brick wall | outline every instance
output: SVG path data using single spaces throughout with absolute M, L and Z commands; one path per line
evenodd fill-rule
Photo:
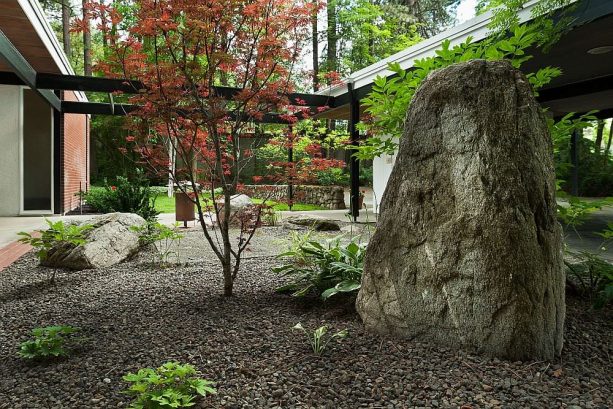
M 75 195 L 80 188 L 84 190 L 88 189 L 89 183 L 89 119 L 87 115 L 79 114 L 63 114 L 62 127 L 60 131 L 63 135 L 61 146 L 62 163 L 60 188 L 62 192 L 62 212 L 65 213 L 77 207 L 79 203 L 79 199 Z M 76 95 L 71 91 L 64 91 L 63 100 L 72 101 L 78 101 Z

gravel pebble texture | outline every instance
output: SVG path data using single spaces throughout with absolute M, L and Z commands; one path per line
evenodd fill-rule
M 254 408 L 402 408 L 423 407 L 490 408 L 613 408 L 611 370 L 613 315 L 611 309 L 591 311 L 587 302 L 568 299 L 566 340 L 562 358 L 553 362 L 506 362 L 404 340 L 388 339 L 365 333 L 350 301 L 344 300 L 322 305 L 317 299 L 295 299 L 272 291 L 281 282 L 269 269 L 280 262 L 269 255 L 280 252 L 288 239 L 282 229 L 262 229 L 242 268 L 232 299 L 221 296 L 221 269 L 198 239 L 202 232 L 189 231 L 185 240 L 190 256 L 187 265 L 166 268 L 152 267 L 147 254 L 113 267 L 77 272 L 58 270 L 55 287 L 47 282 L 50 270 L 39 266 L 32 252 L 0 274 L 0 409 L 74 408 L 126 408 L 129 398 L 121 392 L 128 386 L 120 379 L 126 372 L 160 365 L 169 359 L 192 363 L 208 378 L 217 382 L 218 394 L 200 401 L 195 407 Z M 61 323 L 79 327 L 88 339 L 72 356 L 47 363 L 29 363 L 17 357 L 18 344 L 28 338 L 31 328 Z M 322 357 L 312 354 L 302 334 L 290 330 L 298 322 L 311 329 L 325 323 L 335 330 L 348 328 L 350 337 L 331 345 Z

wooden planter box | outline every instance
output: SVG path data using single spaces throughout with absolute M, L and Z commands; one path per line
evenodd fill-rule
M 192 221 L 196 219 L 195 214 L 195 205 L 187 194 L 182 192 L 175 192 L 175 209 L 176 221 L 184 223 L 184 226 L 187 226 L 187 222 Z

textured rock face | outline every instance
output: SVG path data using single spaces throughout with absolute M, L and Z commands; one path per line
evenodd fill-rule
M 285 219 L 284 220 L 283 228 L 291 230 L 301 230 L 312 229 L 318 231 L 340 231 L 340 227 L 337 221 L 335 220 L 313 215 L 307 216 L 303 215 L 301 216 L 292 216 Z
M 357 299 L 357 308 L 367 328 L 376 331 L 515 360 L 552 358 L 561 352 L 565 308 L 561 229 L 555 218 L 555 188 L 551 141 L 544 118 L 524 76 L 505 62 L 487 62 L 479 60 L 451 66 L 433 73 L 418 90 L 409 109 L 397 159 L 382 200 L 382 210 L 377 229 L 368 247 L 362 286 Z
M 95 227 L 86 234 L 86 243 L 77 247 L 65 246 L 59 246 L 50 250 L 47 258 L 41 263 L 46 266 L 68 268 L 78 270 L 105 267 L 119 263 L 133 255 L 139 248 L 139 233 L 130 230 L 130 226 L 141 226 L 146 223 L 144 219 L 136 214 L 124 213 L 110 213 L 88 220 L 83 224 L 91 224 Z
M 318 205 L 324 208 L 335 210 L 346 208 L 344 200 L 344 188 L 340 186 L 294 185 L 294 201 L 298 203 Z M 260 198 L 268 198 L 269 200 L 284 201 L 288 198 L 288 185 L 242 185 L 241 191 L 253 197 Z
M 230 197 L 230 215 L 229 224 L 233 226 L 240 226 L 242 221 L 244 221 L 244 212 L 253 206 L 253 202 L 250 197 L 244 194 L 238 194 Z M 223 209 L 224 205 L 224 198 L 220 197 L 217 201 L 219 208 L 219 216 L 218 223 L 222 222 L 225 214 Z M 211 219 L 216 219 L 215 211 L 210 211 Z
M 237 194 L 239 195 L 232 196 L 230 200 L 230 206 L 231 210 L 239 210 L 245 207 L 251 206 L 253 203 L 250 197 L 244 194 Z

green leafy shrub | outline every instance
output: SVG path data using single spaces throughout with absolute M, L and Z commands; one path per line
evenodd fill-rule
M 185 236 L 178 231 L 178 221 L 172 228 L 156 221 L 149 221 L 141 226 L 131 226 L 130 229 L 138 233 L 141 244 L 146 245 L 152 245 L 155 247 L 159 263 L 165 265 L 170 263 L 170 258 L 174 255 L 178 263 L 180 259 L 180 240 Z M 177 242 L 177 247 L 173 246 Z M 178 250 L 173 250 L 174 247 Z
M 123 380 L 131 384 L 129 388 L 125 393 L 134 397 L 134 400 L 129 408 L 140 409 L 176 408 L 195 406 L 196 399 L 200 396 L 205 397 L 209 394 L 216 394 L 213 382 L 200 378 L 196 368 L 189 364 L 181 364 L 177 362 L 167 362 L 157 369 L 149 368 L 140 369 L 137 373 L 129 373 L 123 377 Z
M 311 332 L 307 330 L 303 327 L 301 323 L 297 323 L 292 329 L 301 331 L 305 334 L 307 341 L 311 347 L 314 353 L 320 355 L 324 353 L 328 345 L 332 340 L 346 338 L 349 332 L 346 329 L 342 330 L 328 336 L 328 327 L 324 325 Z
M 67 344 L 78 342 L 78 339 L 71 336 L 80 330 L 70 326 L 50 326 L 42 328 L 36 328 L 31 331 L 34 339 L 26 341 L 20 344 L 19 355 L 24 358 L 33 360 L 40 359 L 46 359 L 52 357 L 68 356 Z
M 373 167 L 371 166 L 362 166 L 362 164 L 360 164 L 359 172 L 359 176 L 360 186 L 372 186 L 373 182 Z
M 358 291 L 360 287 L 365 253 L 365 246 L 352 241 L 346 245 L 341 245 L 341 241 L 338 237 L 327 241 L 325 245 L 313 240 L 301 242 L 286 252 L 277 257 L 292 257 L 292 263 L 273 268 L 273 272 L 278 273 L 285 277 L 291 277 L 292 281 L 290 283 L 277 288 L 277 292 L 290 293 L 294 296 L 303 296 L 311 292 L 316 292 L 324 300 L 338 293 L 350 293 Z
M 576 259 L 580 261 L 579 263 L 573 263 L 565 262 L 569 272 L 572 277 L 572 281 L 576 286 L 580 296 L 586 297 L 592 300 L 595 308 L 601 308 L 613 301 L 613 265 L 600 257 L 596 254 L 585 251 L 575 253 L 569 253 Z
M 317 181 L 319 185 L 326 186 L 345 186 L 349 184 L 349 175 L 343 169 L 339 168 L 329 168 L 322 171 L 317 172 Z
M 159 213 L 155 208 L 156 191 L 150 187 L 146 178 L 140 173 L 133 180 L 120 176 L 117 177 L 115 185 L 110 185 L 106 182 L 104 187 L 93 187 L 85 195 L 85 201 L 100 213 L 119 212 L 135 213 L 148 220 L 154 220 Z
M 48 219 L 44 219 L 50 228 L 44 230 L 36 230 L 34 235 L 26 232 L 19 232 L 20 242 L 28 244 L 37 249 L 37 255 L 41 261 L 46 259 L 50 250 L 57 245 L 66 245 L 75 247 L 86 243 L 85 234 L 94 227 L 89 224 L 80 225 L 69 223 L 65 223 L 61 220 L 54 222 Z

